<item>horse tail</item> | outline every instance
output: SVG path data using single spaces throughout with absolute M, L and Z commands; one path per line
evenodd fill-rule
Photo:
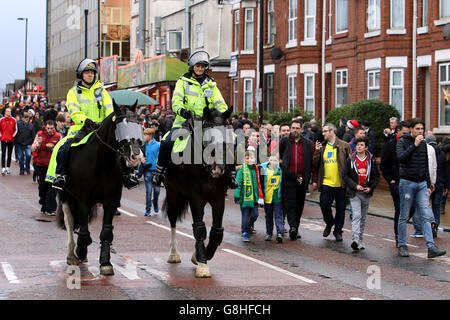
M 188 197 L 180 193 L 178 193 L 175 202 L 172 202 L 168 201 L 168 197 L 166 197 L 163 203 L 162 210 L 166 215 L 170 217 L 172 215 L 177 217 L 177 220 L 181 221 L 184 217 L 189 207 L 189 204 Z
M 56 222 L 58 227 L 62 229 L 65 229 L 64 214 L 62 206 L 62 204 L 59 194 L 57 197 L 57 201 L 56 218 Z

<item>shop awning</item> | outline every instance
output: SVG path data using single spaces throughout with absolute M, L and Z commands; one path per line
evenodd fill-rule
M 108 89 L 112 87 L 117 85 L 117 83 L 111 83 L 113 84 L 108 84 L 104 85 L 104 89 Z
M 152 89 L 157 86 L 153 85 L 148 85 L 150 86 L 145 86 L 137 89 L 137 90 L 134 91 L 138 92 L 144 92 L 148 90 Z
M 117 88 L 119 89 L 149 85 L 161 82 L 172 81 L 177 81 L 182 75 L 188 71 L 188 65 L 185 63 L 175 58 L 164 55 L 160 55 L 155 57 L 143 60 L 137 59 L 134 63 L 119 67 Z

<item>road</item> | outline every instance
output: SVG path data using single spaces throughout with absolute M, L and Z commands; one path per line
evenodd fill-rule
M 262 209 L 255 226 L 257 232 L 248 243 L 241 240 L 240 233 L 241 214 L 238 206 L 233 203 L 230 191 L 224 218 L 224 239 L 213 260 L 209 262 L 212 278 L 199 280 L 194 277 L 195 267 L 190 260 L 194 246 L 190 215 L 178 225 L 178 240 L 182 263 L 169 265 L 166 261 L 169 253 L 169 223 L 162 213 L 156 217 L 144 217 L 145 189 L 143 183 L 135 190 L 124 190 L 120 216 L 115 217 L 112 261 L 116 275 L 109 277 L 99 276 L 99 249 L 100 217 L 89 226 L 94 243 L 89 247 L 88 262 L 77 268 L 67 266 L 65 261 L 67 236 L 65 230 L 58 229 L 54 222 L 37 221 L 40 209 L 38 202 L 37 183 L 33 183 L 30 176 L 19 176 L 17 165 L 13 164 L 11 176 L 0 176 L 0 289 L 0 300 L 32 299 L 61 300 L 206 300 L 393 300 L 401 299 L 436 300 L 448 299 L 450 295 L 450 254 L 433 260 L 426 259 L 425 240 L 408 237 L 410 258 L 398 258 L 393 237 L 393 220 L 369 215 L 365 237 L 365 251 L 353 252 L 351 248 L 351 223 L 347 215 L 344 228 L 344 242 L 335 242 L 333 235 L 323 239 L 322 233 L 325 226 L 318 204 L 306 202 L 300 228 L 301 239 L 292 242 L 287 236 L 282 244 L 271 241 L 264 241 L 265 229 L 264 213 Z M 436 241 L 438 246 L 450 250 L 450 233 L 440 232 Z M 204 219 L 209 229 L 211 217 L 209 208 Z M 160 204 L 164 197 L 164 189 L 161 190 Z M 408 224 L 408 234 L 412 232 L 412 226 Z

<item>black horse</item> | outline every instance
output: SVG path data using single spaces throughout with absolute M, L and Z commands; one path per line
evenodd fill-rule
M 66 185 L 60 193 L 60 199 L 57 213 L 59 226 L 65 225 L 68 235 L 68 246 L 67 265 L 76 265 L 87 261 L 87 248 L 92 242 L 88 228 L 88 223 L 95 218 L 97 205 L 101 203 L 104 212 L 102 230 L 100 236 L 101 245 L 100 260 L 100 275 L 113 275 L 114 271 L 110 261 L 110 249 L 113 239 L 113 227 L 112 223 L 114 214 L 120 205 L 123 185 L 122 178 L 126 166 L 131 167 L 137 166 L 142 158 L 140 147 L 142 143 L 142 129 L 138 123 L 135 111 L 137 103 L 130 107 L 118 107 L 114 101 L 114 112 L 107 117 L 84 145 L 70 148 L 68 156 Z M 77 243 L 75 247 L 73 232 L 79 227 Z
M 163 208 L 169 219 L 171 228 L 170 253 L 168 263 L 181 263 L 177 247 L 176 236 L 176 222 L 184 215 L 189 204 L 193 220 L 193 231 L 196 242 L 195 249 L 191 261 L 197 266 L 195 276 L 203 278 L 211 276 L 207 261 L 213 258 L 216 250 L 223 240 L 223 231 L 222 222 L 225 205 L 225 197 L 228 185 L 228 179 L 230 172 L 228 162 L 219 160 L 219 158 L 226 159 L 228 154 L 228 161 L 234 161 L 233 146 L 228 144 L 226 139 L 216 139 L 220 136 L 224 137 L 226 129 L 226 121 L 232 112 L 231 108 L 222 113 L 214 109 L 205 108 L 201 120 L 202 128 L 199 133 L 192 121 L 188 121 L 192 140 L 190 150 L 186 148 L 184 152 L 193 151 L 190 157 L 191 163 L 175 164 L 171 161 L 165 176 L 166 197 Z M 211 204 L 213 222 L 210 232 L 208 244 L 205 248 L 204 240 L 208 237 L 206 227 L 203 221 L 204 209 L 207 203 Z M 213 151 L 208 153 L 210 157 L 203 157 L 208 148 Z M 202 159 L 196 162 L 194 158 L 199 155 L 200 150 Z M 200 149 L 194 150 L 200 145 Z

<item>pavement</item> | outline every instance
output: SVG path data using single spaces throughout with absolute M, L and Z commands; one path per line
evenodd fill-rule
M 381 187 L 376 188 L 373 196 L 370 202 L 369 210 L 368 215 L 376 216 L 390 219 L 394 220 L 394 214 L 395 214 L 393 201 L 389 190 L 384 187 L 382 184 Z M 441 214 L 440 227 L 442 231 L 450 232 L 450 206 L 446 205 L 445 214 Z M 316 203 L 319 203 L 320 192 L 316 191 L 311 191 L 309 197 L 308 195 L 305 200 Z M 311 186 L 309 190 L 312 190 Z

